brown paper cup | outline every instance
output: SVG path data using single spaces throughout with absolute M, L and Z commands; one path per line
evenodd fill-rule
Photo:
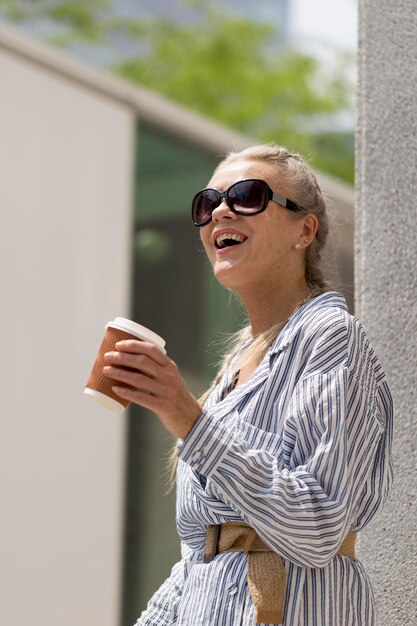
M 106 325 L 105 333 L 100 348 L 84 390 L 84 394 L 110 409 L 120 414 L 130 403 L 116 395 L 112 390 L 112 386 L 123 384 L 104 375 L 103 368 L 105 366 L 104 353 L 116 350 L 115 344 L 119 341 L 127 339 L 144 340 L 154 343 L 161 351 L 165 353 L 165 341 L 158 335 L 145 327 L 124 318 L 115 318 L 116 319 Z

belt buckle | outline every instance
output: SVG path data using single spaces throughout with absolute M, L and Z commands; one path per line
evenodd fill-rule
M 217 524 L 215 525 L 209 525 L 207 529 L 207 533 L 204 554 L 204 563 L 210 563 L 218 553 L 218 543 L 220 534 L 221 524 Z

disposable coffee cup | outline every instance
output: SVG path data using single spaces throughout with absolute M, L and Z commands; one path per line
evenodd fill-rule
M 165 354 L 165 342 L 162 337 L 147 328 L 128 319 L 120 317 L 116 317 L 113 321 L 108 322 L 105 328 L 105 333 L 100 348 L 83 393 L 102 405 L 120 414 L 129 405 L 128 401 L 116 395 L 112 390 L 112 386 L 116 385 L 121 386 L 129 386 L 103 375 L 103 367 L 106 365 L 104 357 L 105 353 L 111 351 L 117 351 L 115 344 L 122 340 L 131 339 L 148 341 L 154 344 Z

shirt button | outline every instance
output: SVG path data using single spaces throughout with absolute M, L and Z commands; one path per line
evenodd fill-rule
M 197 450 L 192 454 L 191 459 L 191 461 L 194 463 L 198 463 L 204 460 L 204 455 L 202 451 L 203 450 Z

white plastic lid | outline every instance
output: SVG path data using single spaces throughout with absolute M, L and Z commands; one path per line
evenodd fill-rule
M 112 321 L 107 323 L 106 328 L 110 327 L 130 333 L 141 339 L 155 344 L 162 352 L 166 352 L 164 348 L 166 341 L 154 332 L 147 328 L 137 323 L 122 317 L 117 317 Z

